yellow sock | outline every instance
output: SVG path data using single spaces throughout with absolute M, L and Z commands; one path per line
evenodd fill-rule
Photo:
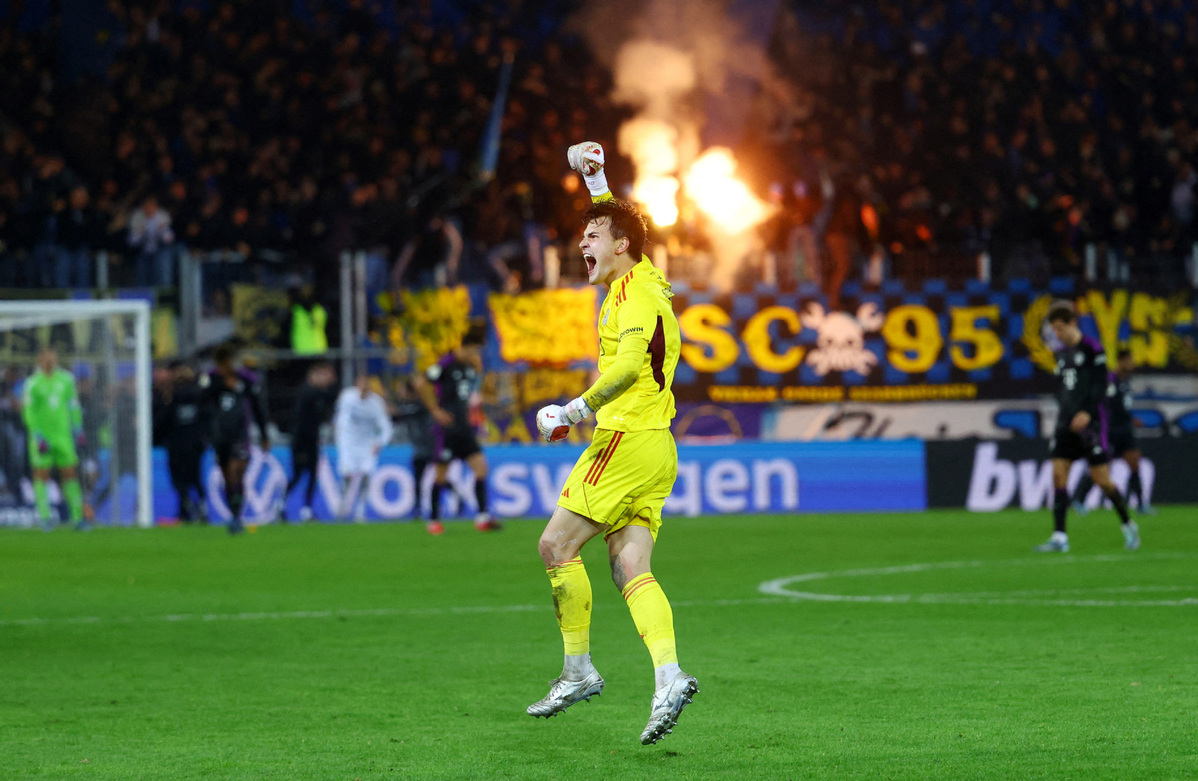
M 551 583 L 556 615 L 563 638 L 566 656 L 577 656 L 589 653 L 589 632 L 592 602 L 592 591 L 590 582 L 581 558 L 576 558 L 559 565 L 546 569 Z
M 651 573 L 644 573 L 628 582 L 622 592 L 635 624 L 651 655 L 655 668 L 677 662 L 676 646 L 671 607 L 663 591 Z

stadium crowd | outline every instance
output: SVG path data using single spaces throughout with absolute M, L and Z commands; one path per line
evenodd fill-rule
M 793 27 L 778 34 L 773 55 L 787 78 L 804 89 L 763 142 L 769 155 L 800 181 L 815 181 L 821 168 L 832 170 L 839 198 L 873 205 L 880 216 L 874 238 L 901 258 L 904 248 L 934 252 L 952 247 L 991 252 L 1000 273 L 1012 276 L 1081 275 L 1086 245 L 1115 252 L 1138 282 L 1176 281 L 1198 232 L 1195 215 L 1198 151 L 1198 79 L 1190 65 L 1198 48 L 1198 10 L 1183 0 L 1126 0 L 1084 3 L 1056 0 L 890 0 L 849 6 L 829 0 L 802 0 Z M 856 210 L 831 209 L 827 232 L 841 232 Z
M 570 3 L 473 2 L 469 14 L 446 15 L 453 2 L 321 4 L 304 19 L 284 0 L 232 1 L 207 4 L 109 2 L 116 53 L 101 76 L 63 80 L 54 56 L 56 25 L 21 31 L 10 18 L 0 28 L 0 286 L 91 285 L 94 249 L 110 250 L 114 284 L 174 285 L 174 258 L 180 247 L 266 262 L 294 259 L 321 291 L 333 288 L 336 259 L 344 248 L 365 248 L 375 260 L 372 273 L 402 286 L 458 279 L 517 289 L 540 276 L 527 240 L 569 238 L 586 197 L 565 174 L 562 149 L 583 137 L 613 144 L 623 113 L 610 99 L 610 76 L 578 41 L 558 33 Z M 1198 48 L 1198 13 L 1183 0 L 1122 0 L 1081 4 L 1060 0 L 895 0 L 849 5 L 828 0 L 794 0 L 779 17 L 770 56 L 797 96 L 744 144 L 781 210 L 763 231 L 778 250 L 802 227 L 837 285 L 870 255 L 887 257 L 896 275 L 943 275 L 986 250 L 1002 276 L 1081 275 L 1087 245 L 1124 260 L 1136 281 L 1176 280 L 1197 237 L 1198 80 L 1188 66 Z M 478 176 L 478 159 L 505 60 L 515 62 L 495 179 Z
M 199 251 L 223 251 L 258 260 L 295 258 L 321 281 L 344 248 L 369 248 L 392 260 L 408 249 L 403 282 L 427 281 L 447 242 L 442 217 L 452 213 L 467 230 L 459 278 L 507 266 L 487 263 L 490 250 L 524 238 L 524 224 L 534 213 L 550 232 L 560 230 L 561 150 L 586 131 L 614 137 L 614 128 L 594 124 L 619 120 L 607 106 L 608 76 L 583 53 L 551 38 L 526 49 L 539 20 L 523 17 L 519 27 L 503 2 L 479 4 L 457 23 L 436 18 L 431 4 L 401 4 L 386 27 L 360 0 L 349 0 L 338 15 L 321 9 L 306 25 L 291 17 L 288 1 L 219 2 L 203 13 L 193 4 L 109 2 L 120 45 L 103 78 L 65 84 L 56 74 L 54 28 L 19 34 L 11 23 L 0 30 L 3 155 L 0 177 L 0 225 L 8 258 L 0 285 L 88 284 L 81 247 L 105 248 L 130 260 L 114 272 L 121 283 L 171 285 L 169 256 L 181 245 Z M 478 176 L 477 161 L 505 57 L 515 61 L 496 176 L 488 185 Z

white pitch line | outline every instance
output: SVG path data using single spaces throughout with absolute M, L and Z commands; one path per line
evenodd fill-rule
M 1144 593 L 1194 591 L 1198 591 L 1198 584 L 1186 585 L 1140 585 L 1120 587 L 1108 587 L 1022 590 L 1005 592 L 959 592 L 946 595 L 926 595 L 930 596 L 960 596 L 964 593 L 974 597 L 985 598 L 1035 597 L 1040 596 L 1058 596 L 1068 594 L 1078 594 L 1083 595 L 1104 594 Z
M 1004 592 L 967 592 L 932 594 L 891 594 L 851 595 L 801 591 L 791 591 L 791 584 L 838 578 L 903 574 L 938 570 L 979 568 L 989 566 L 1020 566 L 1045 563 L 1067 564 L 1123 562 L 1128 563 L 1147 560 L 1172 560 L 1194 558 L 1198 553 L 1162 552 L 1146 554 L 1099 554 L 1088 556 L 1046 556 L 1003 561 L 978 560 L 923 563 L 897 566 L 805 573 L 764 582 L 758 587 L 760 593 L 801 601 L 871 603 L 962 604 L 1063 606 L 1096 607 L 1145 606 L 1179 607 L 1198 606 L 1198 598 L 1189 597 L 1173 600 L 1065 599 L 1055 595 L 1075 594 L 1080 597 L 1090 594 L 1133 593 L 1160 591 L 1184 591 L 1198 589 L 1198 585 L 1110 587 L 1032 590 Z

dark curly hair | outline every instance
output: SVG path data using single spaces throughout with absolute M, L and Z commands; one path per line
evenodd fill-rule
M 1076 310 L 1071 302 L 1064 300 L 1058 300 L 1053 302 L 1047 314 L 1046 319 L 1049 323 L 1060 321 L 1067 323 L 1074 323 L 1077 319 Z
M 627 238 L 629 242 L 630 256 L 638 263 L 642 255 L 647 239 L 647 225 L 645 219 L 632 203 L 618 199 L 595 202 L 583 216 L 583 226 L 593 221 L 600 222 L 607 221 L 610 234 L 616 240 Z
M 487 330 L 486 322 L 480 319 L 472 319 L 466 332 L 463 337 L 462 342 L 462 346 L 481 346 L 485 345 Z
M 213 351 L 212 356 L 215 363 L 219 365 L 232 360 L 236 357 L 239 351 L 236 344 L 231 341 L 220 343 Z

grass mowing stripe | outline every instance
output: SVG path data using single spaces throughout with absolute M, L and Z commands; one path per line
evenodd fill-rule
M 171 614 L 148 616 L 93 616 L 25 618 L 0 620 L 0 626 L 32 626 L 113 623 L 160 622 L 170 623 L 193 622 L 350 618 L 362 617 L 431 616 L 445 616 L 495 613 L 552 612 L 552 604 L 497 606 L 455 606 L 440 608 L 421 608 L 403 609 L 395 608 L 252 612 L 217 614 Z M 763 597 L 750 599 L 741 599 L 676 601 L 671 604 L 677 607 L 718 607 L 766 604 L 793 603 L 795 599 L 783 597 Z

